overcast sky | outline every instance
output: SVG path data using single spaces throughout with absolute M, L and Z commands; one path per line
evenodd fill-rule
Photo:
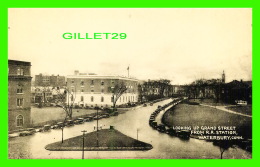
M 18 8 L 9 9 L 9 59 L 28 61 L 32 62 L 32 76 L 41 73 L 59 75 L 69 75 L 73 74 L 75 70 L 100 74 L 110 74 L 123 75 L 127 76 L 127 68 L 130 64 L 130 75 L 139 79 L 158 79 L 163 78 L 170 79 L 173 84 L 185 84 L 201 78 L 207 79 L 216 78 L 220 78 L 223 71 L 225 69 L 227 83 L 235 79 L 251 80 L 252 76 L 252 10 L 248 8 L 240 9 L 188 9 L 166 8 L 134 9 L 128 8 L 114 9 L 88 8 L 70 9 Z M 66 32 L 88 34 L 99 33 L 126 33 L 128 38 L 119 40 L 111 39 L 63 39 L 62 34 Z

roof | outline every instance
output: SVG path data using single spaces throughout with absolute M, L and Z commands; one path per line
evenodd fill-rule
M 71 79 L 78 78 L 85 79 L 83 78 L 88 79 L 115 79 L 128 80 L 135 81 L 139 81 L 138 79 L 134 78 L 127 77 L 123 76 L 109 75 L 92 75 L 82 74 L 78 75 L 69 75 L 65 77 L 69 79 L 70 77 Z
M 8 64 L 17 65 L 31 66 L 31 62 L 22 61 L 16 60 L 12 60 L 8 59 Z

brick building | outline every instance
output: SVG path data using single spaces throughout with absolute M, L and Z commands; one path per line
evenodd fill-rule
M 136 79 L 118 76 L 112 76 L 104 75 L 104 76 L 93 74 L 82 74 L 75 70 L 75 74 L 67 77 L 67 88 L 69 92 L 73 92 L 74 96 L 68 98 L 70 103 L 73 99 L 75 104 L 84 107 L 88 106 L 89 107 L 93 107 L 97 106 L 102 107 L 111 107 L 113 104 L 113 90 L 120 85 L 124 85 L 126 88 L 126 90 L 120 97 L 117 101 L 116 105 L 119 105 L 138 102 L 138 80 Z
M 30 72 L 31 64 L 32 63 L 28 62 L 13 60 L 8 60 L 8 123 L 9 131 L 17 130 L 18 129 L 22 129 L 30 126 L 31 120 L 31 109 L 30 105 L 31 105 L 30 101 L 31 91 L 31 80 L 32 78 Z
M 65 84 L 65 76 L 61 76 L 57 75 L 58 76 L 52 75 L 44 75 L 40 73 L 39 75 L 35 75 L 35 85 L 33 86 L 40 86 L 44 87 L 48 86 L 57 87 L 61 87 L 65 86 L 66 82 Z

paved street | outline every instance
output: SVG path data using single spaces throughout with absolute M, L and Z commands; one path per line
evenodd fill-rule
M 171 159 L 178 158 L 182 159 L 191 158 L 220 158 L 220 152 L 219 147 L 215 146 L 210 142 L 194 139 L 186 140 L 182 140 L 176 137 L 172 137 L 166 134 L 160 133 L 149 126 L 148 122 L 150 114 L 156 109 L 158 105 L 163 105 L 171 101 L 166 99 L 165 101 L 156 103 L 152 106 L 142 107 L 129 111 L 116 117 L 112 117 L 100 120 L 98 124 L 108 129 L 111 124 L 118 130 L 127 135 L 133 138 L 137 138 L 137 129 L 139 129 L 138 134 L 138 139 L 145 142 L 153 145 L 153 149 L 148 151 L 85 151 L 85 158 L 96 159 L 102 158 L 103 159 L 128 158 L 136 158 L 140 159 L 145 158 L 151 158 L 158 159 L 162 158 Z M 82 151 L 49 151 L 44 148 L 47 144 L 62 140 L 61 139 L 61 130 L 52 130 L 49 132 L 37 133 L 32 136 L 20 137 L 9 139 L 9 158 L 25 158 L 55 159 L 59 158 L 66 159 L 81 159 Z M 72 126 L 64 129 L 64 137 L 65 139 L 77 136 L 82 134 L 81 131 L 86 130 L 89 132 L 93 131 L 96 122 L 85 122 L 84 124 Z M 230 148 L 229 150 L 225 151 L 223 157 L 226 158 L 251 158 L 251 154 L 239 148 Z

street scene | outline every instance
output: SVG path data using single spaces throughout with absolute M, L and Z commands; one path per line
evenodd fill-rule
M 251 9 L 110 9 L 17 9 L 9 9 L 9 17 L 8 98 L 8 159 L 14 159 L 252 159 L 252 82 Z M 31 30 L 26 29 L 26 24 L 31 24 Z

